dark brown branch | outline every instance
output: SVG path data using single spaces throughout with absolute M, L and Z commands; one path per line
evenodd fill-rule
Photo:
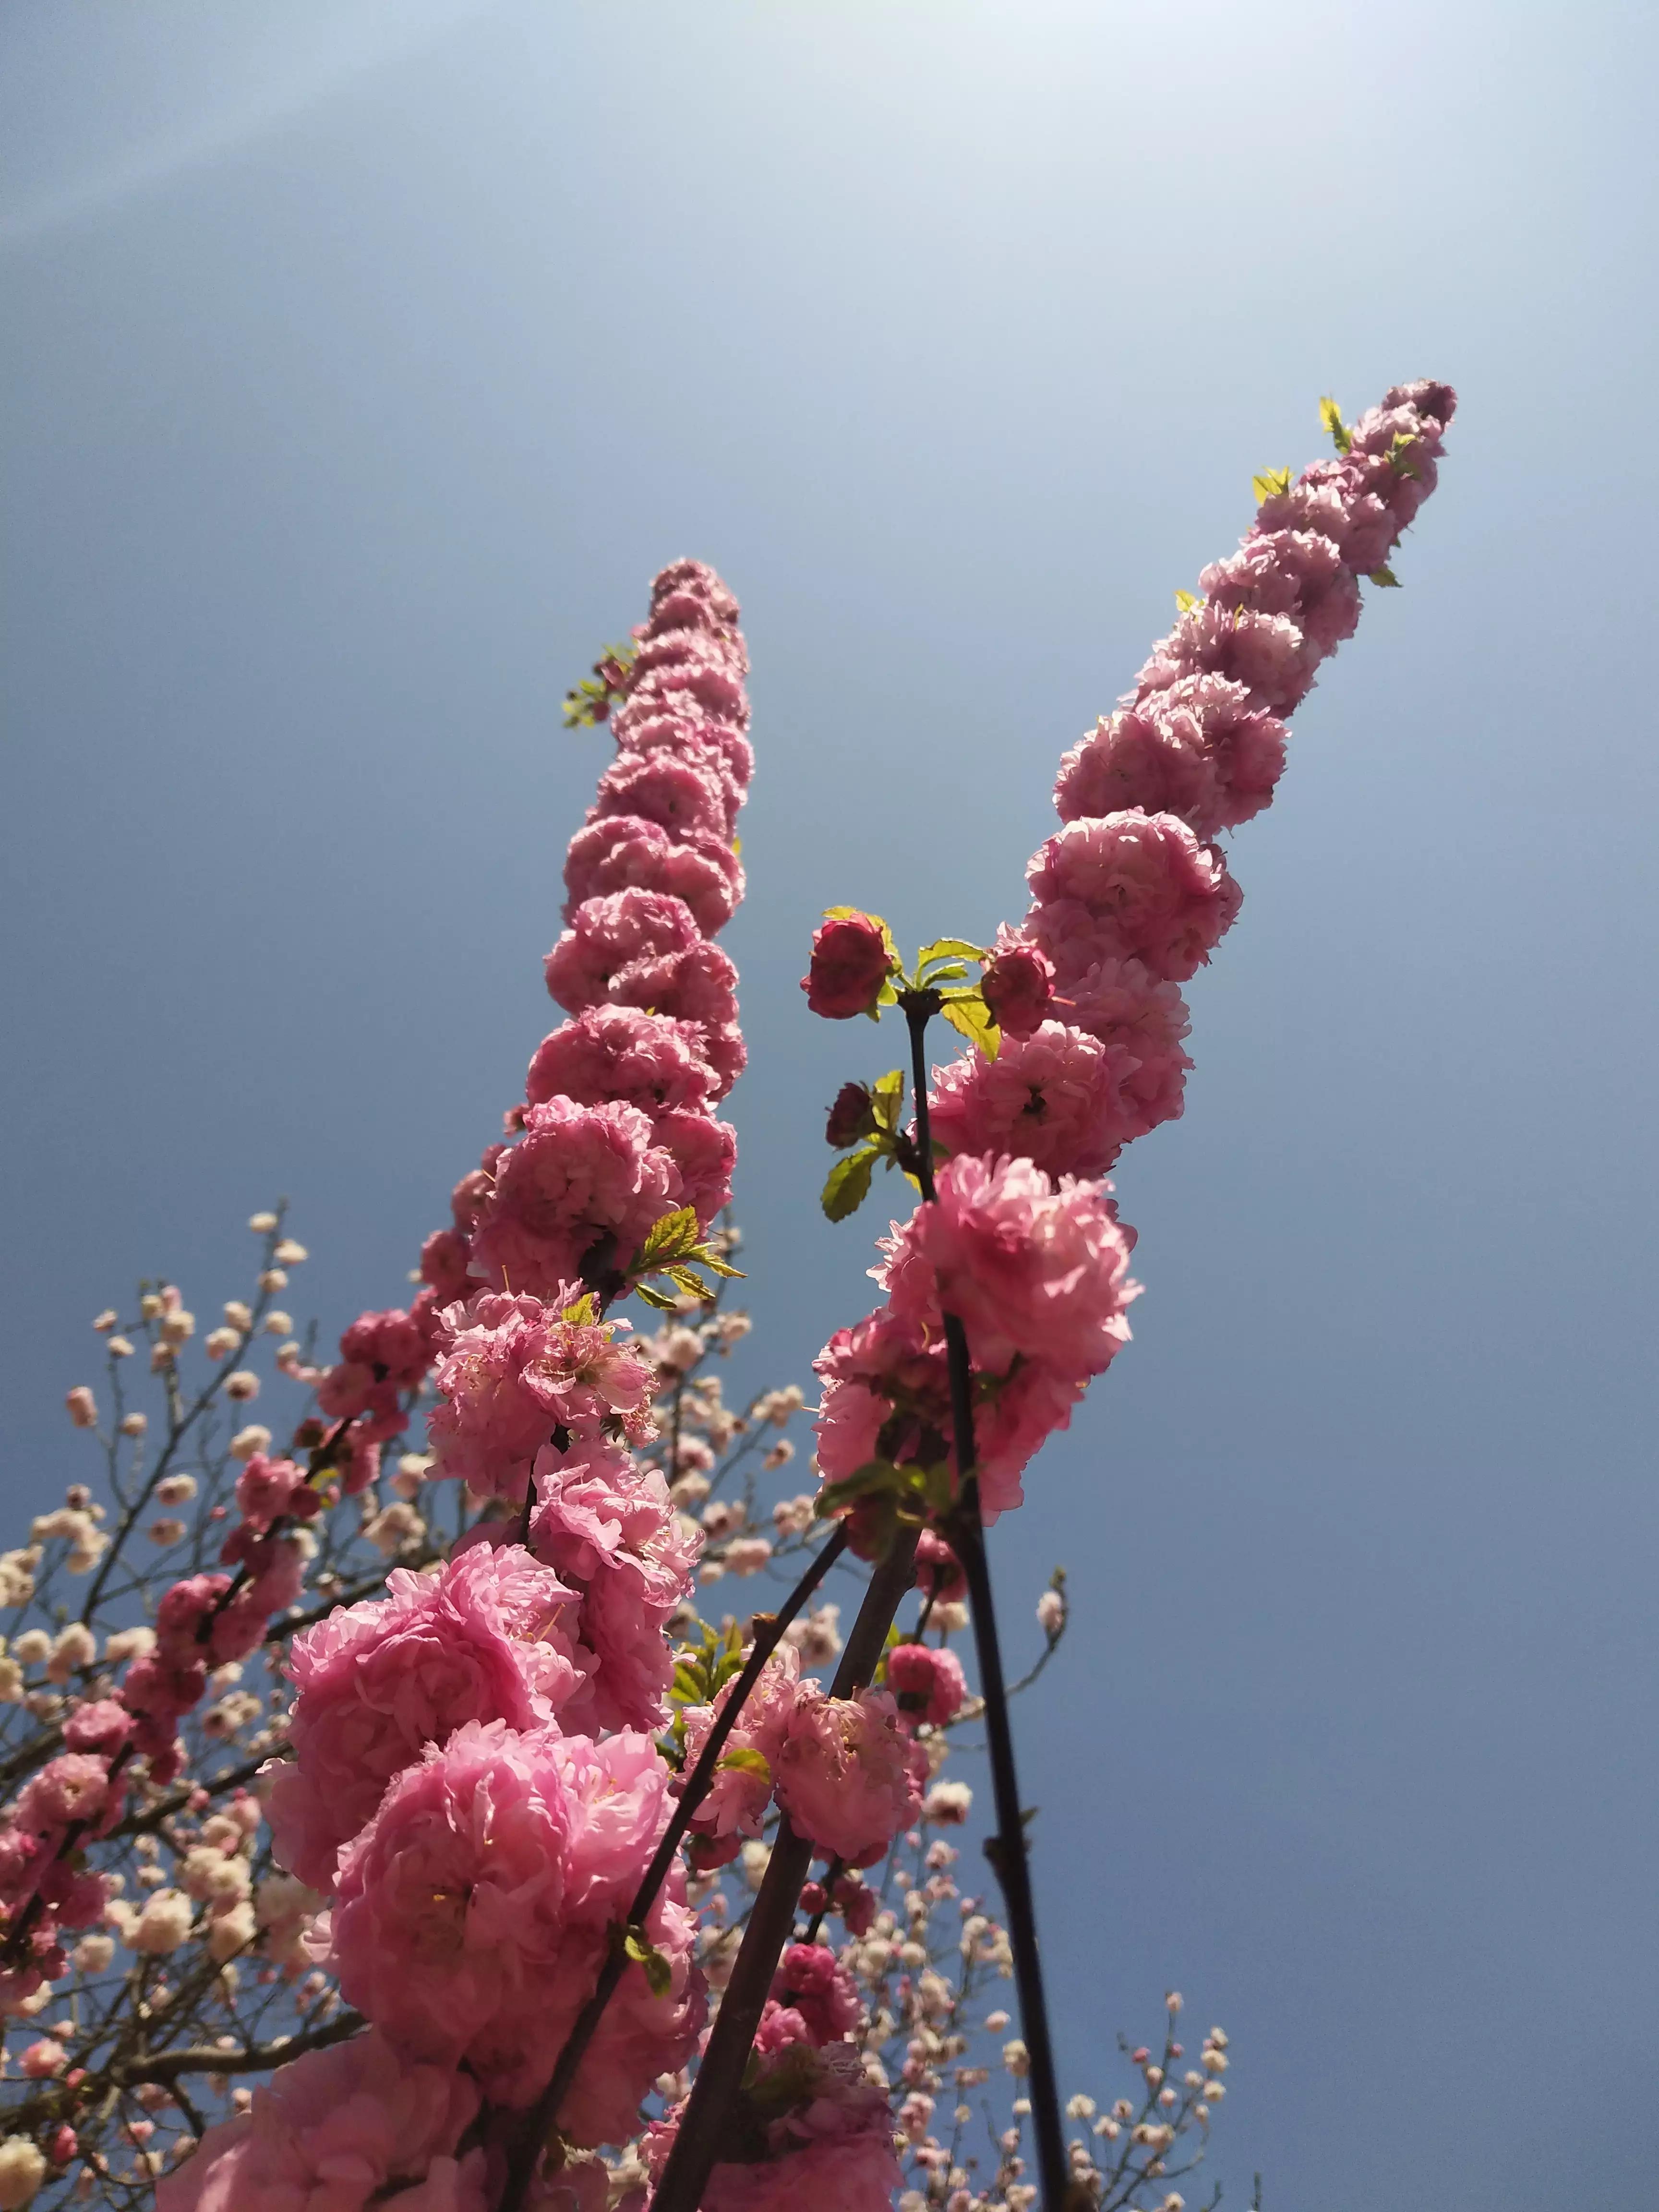
M 656 1900 L 696 1812 L 713 1784 L 720 1758 L 746 1702 L 785 1632 L 846 1547 L 845 1524 L 837 1526 L 776 1614 L 757 1617 L 750 1656 L 736 1680 L 682 1790 L 679 1803 L 629 1906 L 626 1927 L 639 1928 Z M 618 1929 L 593 1992 L 573 2027 L 547 2087 L 525 2121 L 498 2212 L 518 2212 L 532 2180 L 537 2160 L 629 1960 Z
M 695 2212 L 728 2131 L 727 2123 L 783 1948 L 793 1929 L 799 1895 L 815 1852 L 812 1844 L 795 1834 L 786 1817 L 780 1820 L 764 1877 L 670 2155 L 652 2201 L 653 2212 Z M 887 1631 L 913 1581 L 916 1528 L 901 1524 L 891 1550 L 872 1575 L 832 1683 L 832 1696 L 848 1698 L 869 1683 L 884 1651 Z

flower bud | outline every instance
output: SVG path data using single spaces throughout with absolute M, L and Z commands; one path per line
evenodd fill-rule
M 884 925 L 869 915 L 855 912 L 830 918 L 814 935 L 808 975 L 800 980 L 811 1011 L 823 1018 L 841 1019 L 874 1011 L 878 996 L 891 971 L 894 961 Z
M 873 1133 L 876 1127 L 872 1095 L 868 1085 L 851 1080 L 842 1086 L 830 1110 L 825 1131 L 827 1142 L 835 1148 L 845 1150 Z
M 97 1405 L 93 1392 L 89 1387 L 82 1385 L 72 1388 L 66 1395 L 65 1404 L 73 1425 L 78 1428 L 88 1429 L 95 1427 L 98 1420 Z
M 1030 1036 L 1042 1024 L 1053 996 L 1054 969 L 1047 956 L 1035 945 L 1020 942 L 1004 927 L 995 951 L 982 971 L 981 992 L 993 1018 L 1006 1035 L 1018 1040 Z

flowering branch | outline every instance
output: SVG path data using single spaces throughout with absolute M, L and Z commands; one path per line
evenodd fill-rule
M 786 1812 L 778 1822 L 765 1875 L 734 1967 L 673 2143 L 652 2199 L 652 2212 L 696 2212 L 711 2172 L 730 2138 L 730 2117 L 814 1852 L 812 1841 L 796 1833 Z M 892 1620 L 912 1583 L 917 1531 L 897 1534 L 887 1557 L 875 1567 L 833 1680 L 831 1697 L 847 1698 L 872 1680 Z
M 543 2148 L 596 2030 L 629 1961 L 624 1934 L 642 1925 L 670 1874 L 695 1816 L 708 1794 L 726 1745 L 749 1698 L 783 1635 L 845 1548 L 848 1532 L 838 1527 L 819 1549 L 811 1566 L 775 1614 L 755 1616 L 750 1655 L 732 1686 L 682 1790 L 678 1806 L 629 1906 L 625 1922 L 614 1928 L 610 1950 L 593 1991 L 569 2033 L 547 2087 L 526 2118 L 498 2212 L 519 2212 Z
M 1034 2129 L 1046 2212 L 1058 2212 L 1070 2204 L 1059 2094 L 1042 1972 L 1027 1844 L 979 1496 L 973 1412 L 973 1370 L 967 1334 L 960 1317 L 947 1309 L 940 1316 L 947 1354 L 953 1439 L 961 1493 L 943 1528 L 968 1577 L 972 1625 L 990 1758 L 998 1833 L 985 1845 L 1006 1899 L 1022 2025 L 1030 2055 Z M 900 994 L 909 1033 L 914 1074 L 917 1174 L 925 1202 L 936 1203 L 925 1048 L 927 1025 L 939 1002 L 936 991 Z

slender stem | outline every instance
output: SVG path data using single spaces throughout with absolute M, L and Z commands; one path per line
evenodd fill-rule
M 1068 2203 L 1068 2174 L 1051 2035 L 1044 1993 L 1029 1859 L 988 1558 L 979 1509 L 976 1481 L 970 1476 L 946 1532 L 967 1575 L 998 1831 L 985 1846 L 1005 1894 L 1024 2036 L 1030 2057 L 1029 2087 L 1045 2212 L 1060 2212 Z
M 839 1524 L 814 1558 L 813 1563 L 775 1614 L 758 1617 L 750 1654 L 715 1718 L 699 1757 L 685 1781 L 677 1808 L 629 1905 L 625 1927 L 640 1927 L 668 1877 L 678 1850 L 713 1783 L 720 1757 L 749 1697 L 784 1632 L 846 1547 L 845 1523 Z M 594 1990 L 573 2026 L 544 2093 L 528 2115 L 514 2151 L 499 2212 L 518 2212 L 548 2136 L 606 2008 L 629 1964 L 622 1941 L 614 1939 Z
M 971 1358 L 965 1329 L 958 1316 L 946 1312 L 941 1316 L 947 1352 L 952 1424 L 962 1494 L 947 1530 L 966 1575 L 991 1766 L 998 1834 L 986 1847 L 1005 1894 L 1024 2039 L 1030 2054 L 1030 2092 L 1045 2212 L 1061 2212 L 1067 2200 L 1068 2174 L 1050 2030 L 1044 1993 L 1026 1840 L 976 1477 Z M 919 1177 L 927 1201 L 935 1199 L 924 1042 L 931 1007 L 921 994 L 902 1000 L 911 1039 Z
M 652 2199 L 652 2212 L 695 2212 L 729 2130 L 727 2123 L 783 1948 L 793 1929 L 799 1894 L 815 1852 L 811 1843 L 796 1835 L 786 1816 L 779 1820 L 769 1865 L 669 2158 Z M 872 1576 L 831 1686 L 832 1696 L 848 1697 L 871 1681 L 884 1650 L 888 1629 L 912 1583 L 916 1530 L 902 1526 L 890 1551 Z

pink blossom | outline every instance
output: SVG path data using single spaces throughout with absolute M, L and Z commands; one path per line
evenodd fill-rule
M 732 722 L 703 714 L 694 701 L 682 697 L 666 702 L 649 693 L 635 701 L 626 701 L 613 716 L 611 726 L 620 747 L 619 760 L 661 758 L 691 759 L 712 754 L 738 793 L 744 792 L 753 775 L 754 751 L 748 739 Z
M 1289 617 L 1301 629 L 1310 650 L 1322 659 L 1356 630 L 1361 608 L 1354 572 L 1345 563 L 1338 546 L 1323 533 L 1308 531 L 1251 532 L 1243 541 L 1238 552 L 1202 570 L 1199 585 L 1209 603 L 1218 608 Z
M 520 1729 L 549 1722 L 584 1684 L 586 1669 L 574 1645 L 574 1595 L 552 1571 L 517 1547 L 478 1547 L 457 1555 L 434 1577 L 396 1570 L 387 1577 L 387 1598 L 338 1609 L 292 1640 L 287 1670 L 297 1690 L 290 1726 L 295 1761 L 276 1770 L 268 1803 L 275 1855 L 280 1863 L 319 1893 L 331 1888 L 337 1852 L 371 1820 L 389 1781 L 469 1720 L 499 1719 Z
M 836 1332 L 813 1365 L 825 1386 L 817 1429 L 817 1452 L 823 1472 L 830 1480 L 843 1480 L 878 1456 L 902 1464 L 940 1464 L 947 1455 L 950 1430 L 948 1374 L 942 1338 L 919 1316 L 899 1314 L 884 1306 L 851 1327 Z
M 881 925 L 866 914 L 853 913 L 828 919 L 814 934 L 808 975 L 801 979 L 800 988 L 807 993 L 810 1011 L 829 1018 L 843 1019 L 872 1011 L 892 968 L 892 956 Z
M 437 2066 L 407 2062 L 373 2028 L 364 2034 L 301 2057 L 255 2089 L 252 2110 L 209 2130 L 194 2155 L 157 2183 L 157 2212 L 358 2212 L 371 2203 L 399 2212 L 485 2212 L 484 2152 L 477 2148 L 458 2162 L 453 2154 L 480 2102 L 477 2087 L 466 2076 Z
M 711 566 L 695 559 L 683 558 L 665 566 L 653 580 L 650 612 L 645 629 L 648 635 L 678 628 L 698 628 L 738 641 L 738 602 Z
M 305 1472 L 290 1459 L 271 1459 L 261 1452 L 255 1452 L 244 1463 L 235 1487 L 236 1504 L 245 1521 L 260 1528 L 268 1528 L 272 1522 L 289 1513 L 298 1491 L 307 1484 Z
M 1038 947 L 1023 939 L 1003 924 L 991 957 L 981 970 L 981 991 L 992 1018 L 1006 1038 L 1027 1037 L 1045 1018 L 1053 994 L 1054 966 Z
M 966 1685 L 960 1662 L 951 1650 L 917 1643 L 899 1643 L 886 1655 L 886 1683 L 896 1698 L 901 1716 L 936 1727 L 949 1722 L 960 1711 L 966 1696 Z
M 228 1577 L 210 1572 L 189 1577 L 173 1585 L 162 1597 L 155 1619 L 157 1661 L 162 1668 L 188 1674 L 196 1668 L 245 1658 L 250 1648 L 246 1607 L 234 1614 L 226 1600 L 232 1586 Z M 124 1700 L 130 1705 L 136 1668 L 130 1668 L 123 1687 Z M 262 1621 L 253 1643 L 264 1632 Z
M 1170 742 L 1203 755 L 1210 770 L 1201 805 L 1172 805 L 1201 837 L 1210 837 L 1250 819 L 1269 804 L 1285 764 L 1286 732 L 1283 721 L 1257 703 L 1244 686 L 1217 675 L 1187 676 L 1149 697 L 1138 717 Z
M 447 1346 L 434 1379 L 439 1396 L 428 1418 L 428 1435 L 440 1474 L 461 1478 L 479 1496 L 524 1497 L 536 1455 L 558 1427 L 582 1438 L 619 1431 L 635 1443 L 647 1442 L 656 1434 L 649 1404 L 656 1385 L 655 1368 L 630 1345 L 617 1340 L 622 1324 L 566 1322 L 560 1302 L 548 1304 L 527 1295 L 485 1292 L 446 1311 Z M 576 1285 L 566 1285 L 555 1297 L 568 1305 L 579 1295 Z
M 1137 679 L 1137 692 L 1142 697 L 1192 674 L 1210 673 L 1235 680 L 1256 695 L 1258 702 L 1281 714 L 1291 712 L 1311 688 L 1319 654 L 1299 625 L 1287 616 L 1229 609 L 1201 602 L 1183 614 L 1172 631 L 1157 643 Z
M 737 1134 L 732 1125 L 702 1111 L 683 1109 L 665 1110 L 654 1118 L 654 1141 L 672 1158 L 680 1176 L 679 1204 L 690 1206 L 705 1228 L 732 1199 L 732 1178 L 737 1155 Z
M 112 1789 L 106 1760 L 95 1753 L 70 1752 L 47 1761 L 24 1785 L 16 1800 L 13 1814 L 15 1828 L 23 1835 L 60 1839 L 70 1826 L 101 1832 L 119 1816 L 120 1790 Z
M 342 1360 L 368 1368 L 377 1381 L 386 1381 L 401 1389 L 411 1388 L 422 1380 L 429 1364 L 429 1344 L 417 1321 L 408 1311 L 363 1312 L 343 1333 L 339 1342 Z
M 838 1332 L 814 1364 L 825 1383 L 817 1427 L 817 1454 L 825 1480 L 842 1480 L 878 1457 L 902 1465 L 939 1467 L 955 1458 L 946 1348 L 939 1324 L 884 1306 L 851 1329 Z M 981 1510 L 988 1524 L 1023 1500 L 1019 1474 L 1048 1435 L 1067 1425 L 1083 1389 L 1082 1380 L 1058 1373 L 1047 1363 L 1018 1362 L 1007 1376 L 981 1376 L 975 1413 L 976 1469 Z
M 538 2094 L 597 1975 L 615 1922 L 624 1915 L 671 1812 L 668 1771 L 647 1736 L 624 1732 L 600 1745 L 550 1729 L 517 1732 L 499 1721 L 468 1723 L 392 1782 L 370 1826 L 342 1853 L 330 1931 L 342 1992 L 412 2055 L 452 2068 L 465 2061 L 492 2101 L 523 2106 Z M 667 1993 L 652 1997 L 639 1965 L 629 1966 L 559 2118 L 562 2132 L 580 2144 L 623 2140 L 633 2130 L 640 2097 L 658 2073 L 675 2070 L 690 2051 L 702 2019 L 702 1986 L 690 1960 L 692 1924 L 672 1882 L 647 1916 L 646 1933 L 671 1970 Z
M 673 1671 L 665 1626 L 689 1590 L 702 1538 L 675 1510 L 663 1475 L 609 1443 L 587 1442 L 562 1453 L 548 1446 L 535 1461 L 537 1504 L 532 1521 L 532 1547 L 581 1594 L 577 1634 L 597 1663 L 585 1688 L 570 1705 L 566 1724 L 596 1729 L 656 1727 L 665 1718 L 665 1695 Z
M 82 1702 L 71 1711 L 63 1725 L 65 1747 L 72 1752 L 91 1752 L 110 1756 L 127 1741 L 132 1728 L 131 1717 L 123 1703 L 113 1697 Z
M 729 656 L 712 647 L 649 667 L 629 681 L 629 702 L 636 710 L 647 705 L 677 712 L 692 710 L 731 725 L 739 732 L 747 727 L 750 711 L 741 678 Z
M 773 1997 L 800 2018 L 809 2040 L 819 2045 L 837 2042 L 857 2033 L 864 2023 L 865 2011 L 854 1979 L 828 1946 L 816 1942 L 792 1942 L 785 1948 L 772 1985 Z
M 951 1152 L 1028 1158 L 1051 1173 L 1103 1174 L 1141 1124 L 1135 1103 L 1123 1099 L 1123 1085 L 1138 1063 L 1122 1043 L 1103 1044 L 1085 1030 L 1049 1019 L 1026 1038 L 1006 1040 L 994 1060 L 975 1053 L 935 1072 L 930 1105 L 933 1135 Z
M 823 2208 L 823 2212 L 886 2212 L 904 2179 L 892 2149 L 893 2124 L 888 2094 L 870 2081 L 856 2048 L 841 2041 L 820 2046 L 798 2042 L 779 2044 L 764 2057 L 744 2093 L 733 2123 L 746 2154 L 715 2164 L 701 2200 L 702 2212 L 800 2212 L 803 2207 Z M 653 2175 L 659 2177 L 678 2130 L 681 2107 L 648 2129 L 641 2148 Z
M 1070 975 L 1056 991 L 1055 1016 L 1129 1054 L 1133 1066 L 1120 1060 L 1119 1105 L 1127 1116 L 1126 1141 L 1182 1113 L 1185 1074 L 1192 1065 L 1182 1045 L 1190 1029 L 1188 1009 L 1175 983 L 1156 980 L 1139 960 L 1109 957 Z
M 947 1310 L 963 1321 L 976 1370 L 1005 1376 L 1018 1358 L 1075 1382 L 1103 1371 L 1129 1337 L 1125 1310 L 1139 1289 L 1127 1274 L 1133 1237 L 1121 1227 L 1106 1188 L 1065 1176 L 1055 1181 L 1026 1162 L 963 1157 L 947 1163 L 937 1176 L 937 1197 L 880 1244 L 886 1260 L 872 1273 L 888 1291 L 895 1313 L 934 1326 Z
M 1180 982 L 1194 974 L 1237 916 L 1242 896 L 1218 851 L 1204 845 L 1178 817 L 1132 809 L 1112 816 L 1069 822 L 1035 854 L 1026 871 L 1037 906 L 1026 927 L 1052 959 L 1061 981 L 1112 955 L 1137 957 L 1156 975 Z
M 714 935 L 730 919 L 744 893 L 744 872 L 729 843 L 714 834 L 686 830 L 678 840 L 656 823 L 637 817 L 603 816 L 587 823 L 571 842 L 563 876 L 570 895 L 565 917 L 571 921 L 583 901 L 635 887 L 684 899 L 704 935 Z
M 589 1267 L 624 1269 L 653 1224 L 678 1202 L 680 1177 L 672 1157 L 654 1142 L 652 1123 L 635 1108 L 617 1102 L 592 1108 L 556 1097 L 527 1109 L 524 1137 L 501 1159 L 492 1194 L 473 1233 L 471 1266 L 496 1287 L 551 1297 Z
M 467 1237 L 457 1229 L 436 1231 L 426 1239 L 421 1253 L 421 1276 L 443 1304 L 465 1296 L 469 1286 L 467 1271 L 470 1247 Z
M 1158 695 L 1143 707 L 1123 709 L 1098 721 L 1096 730 L 1063 757 L 1053 799 L 1062 822 L 1103 817 L 1131 809 L 1176 815 L 1206 834 L 1216 813 L 1216 765 L 1210 753 L 1188 729 L 1173 727 L 1152 710 Z
M 634 1007 L 600 1004 L 567 1022 L 544 1039 L 531 1062 L 526 1081 L 526 1101 L 534 1105 L 559 1094 L 588 1106 L 618 1099 L 652 1116 L 669 1109 L 702 1109 L 725 1088 L 705 1054 L 705 1034 L 701 1026 Z
M 289 1534 L 265 1533 L 245 1522 L 232 1530 L 220 1551 L 222 1562 L 243 1569 L 246 1577 L 214 1623 L 210 1647 L 216 1662 L 246 1659 L 262 1643 L 269 1617 L 297 1601 L 303 1585 L 303 1558 L 298 1543 Z
M 573 917 L 571 926 L 546 958 L 546 978 L 549 993 L 574 1013 L 603 1001 L 635 1006 L 700 1024 L 713 1031 L 728 1029 L 736 1022 L 735 969 L 727 956 L 702 938 L 693 915 L 682 899 L 635 889 L 586 902 Z
M 776 1764 L 776 1797 L 797 1832 L 811 1840 L 819 1853 L 856 1866 L 872 1863 L 885 1851 L 894 1835 L 912 1822 L 921 1802 L 908 1759 L 895 1701 L 889 1693 L 867 1688 L 852 1699 L 831 1698 L 810 1680 L 799 1686 Z
M 700 944 L 702 933 L 690 910 L 679 897 L 635 888 L 584 902 L 547 960 L 547 988 L 573 1012 L 606 1000 L 611 976 L 623 969 L 686 951 Z
M 947 1540 L 933 1529 L 924 1528 L 918 1538 L 915 1556 L 915 1585 L 927 1595 L 940 1602 L 957 1601 L 967 1595 L 967 1577 Z
M 717 836 L 730 844 L 743 797 L 742 789 L 720 751 L 688 736 L 673 750 L 623 751 L 599 778 L 596 805 L 589 819 L 615 815 L 646 819 L 676 835 L 693 831 Z
M 738 633 L 724 626 L 714 630 L 701 623 L 676 626 L 653 620 L 641 629 L 630 674 L 633 684 L 636 687 L 656 671 L 698 664 L 712 665 L 738 678 L 747 674 L 749 666 L 746 653 Z
M 769 1657 L 729 1737 L 708 1790 L 693 1818 L 692 1827 L 699 1836 L 714 1838 L 758 1837 L 771 1798 L 774 1776 L 795 1699 L 800 1669 L 799 1652 L 783 1643 Z M 685 1708 L 685 1771 L 689 1774 L 702 1754 L 714 1722 L 728 1703 L 736 1679 L 720 1691 L 712 1705 Z

